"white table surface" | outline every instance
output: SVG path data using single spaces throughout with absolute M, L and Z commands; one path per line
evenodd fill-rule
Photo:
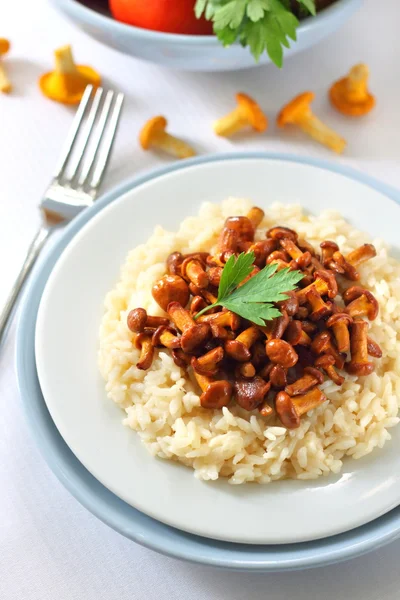
M 56 154 L 71 122 L 71 110 L 41 97 L 36 78 L 51 65 L 53 48 L 71 42 L 78 61 L 96 66 L 108 84 L 127 93 L 126 105 L 105 189 L 136 173 L 169 162 L 139 150 L 137 142 L 138 129 L 147 118 L 161 112 L 169 118 L 171 130 L 190 139 L 200 153 L 259 149 L 320 157 L 355 167 L 400 188 L 400 145 L 397 138 L 400 130 L 400 38 L 398 34 L 399 0 L 365 0 L 363 9 L 338 33 L 317 47 L 289 60 L 282 71 L 269 67 L 227 74 L 195 74 L 166 71 L 125 57 L 91 40 L 62 18 L 43 0 L 0 1 L 0 36 L 6 36 L 14 43 L 7 65 L 16 90 L 11 96 L 0 96 L 0 262 L 1 266 L 0 303 L 4 300 L 28 243 L 38 224 L 37 202 L 54 165 Z M 304 600 L 386 600 L 399 598 L 400 576 L 398 565 L 400 542 L 344 564 L 302 572 L 266 575 L 233 574 L 172 560 L 145 549 L 123 538 L 93 517 L 68 494 L 48 468 L 32 440 L 20 406 L 14 367 L 14 327 L 14 323 L 0 355 L 0 600 L 166 600 L 245 599 Z M 277 132 L 272 119 L 284 101 L 308 88 L 317 92 L 314 111 L 344 134 L 349 143 L 345 156 L 338 158 L 299 135 Z M 348 120 L 331 111 L 325 95 L 330 83 L 361 59 L 371 67 L 371 87 L 378 99 L 377 109 L 363 120 Z M 268 134 L 232 142 L 214 137 L 210 127 L 212 120 L 232 108 L 234 93 L 240 89 L 254 95 L 271 116 Z

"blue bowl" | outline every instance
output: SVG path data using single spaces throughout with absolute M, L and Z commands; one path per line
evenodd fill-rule
M 368 185 L 400 203 L 400 193 L 387 186 L 351 169 L 317 160 L 257 152 L 242 154 L 225 154 L 202 157 L 174 164 L 128 181 L 109 193 L 73 221 L 47 255 L 35 268 L 23 298 L 22 311 L 17 334 L 17 374 L 22 401 L 31 431 L 46 461 L 64 486 L 91 512 L 115 530 L 135 542 L 167 555 L 196 563 L 206 564 L 236 571 L 271 572 L 300 569 L 326 565 L 360 555 L 396 539 L 400 534 L 400 507 L 366 525 L 345 533 L 313 542 L 281 545 L 249 545 L 220 542 L 188 534 L 163 524 L 143 514 L 121 500 L 102 485 L 85 469 L 62 439 L 51 418 L 42 395 L 37 375 L 35 359 L 35 327 L 39 303 L 50 272 L 65 248 L 73 237 L 89 220 L 110 203 L 128 191 L 152 179 L 177 170 L 190 164 L 199 164 L 211 161 L 250 158 L 286 160 L 308 164 L 339 173 Z
M 102 43 L 131 56 L 171 68 L 193 71 L 226 71 L 254 67 L 256 63 L 249 51 L 237 43 L 227 48 L 223 48 L 215 36 L 202 36 L 171 34 L 147 30 L 117 22 L 104 12 L 93 10 L 75 0 L 52 0 L 54 5 L 89 35 Z M 298 39 L 286 52 L 287 57 L 316 44 L 341 26 L 361 4 L 362 0 L 339 0 L 314 17 L 303 20 L 298 29 Z M 271 62 L 268 56 L 264 55 L 258 64 L 265 64 Z

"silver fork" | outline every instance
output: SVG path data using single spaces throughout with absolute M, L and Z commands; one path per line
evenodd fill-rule
M 1 343 L 18 296 L 25 281 L 42 248 L 54 229 L 68 222 L 83 209 L 92 205 L 96 198 L 103 179 L 117 128 L 124 97 L 123 93 L 116 93 L 111 90 L 106 92 L 99 87 L 93 95 L 93 87 L 88 85 L 83 95 L 51 181 L 40 203 L 42 223 L 27 252 L 24 262 L 3 309 L 0 315 L 0 343 Z

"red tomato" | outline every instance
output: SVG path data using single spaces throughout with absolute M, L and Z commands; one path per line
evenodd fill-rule
M 141 28 L 170 33 L 183 34 L 203 35 L 212 34 L 212 24 L 204 19 L 197 19 L 194 12 L 195 0 L 109 0 L 110 9 L 115 19 Z

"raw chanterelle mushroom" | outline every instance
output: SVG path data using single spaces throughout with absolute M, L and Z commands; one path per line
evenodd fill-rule
M 9 79 L 6 71 L 4 66 L 2 57 L 7 54 L 10 48 L 10 44 L 8 40 L 4 38 L 0 38 L 0 92 L 5 93 L 10 93 L 12 90 L 12 85 Z
M 89 66 L 83 65 L 76 65 L 74 61 L 70 44 L 59 48 L 54 52 L 55 62 L 55 66 L 54 71 L 49 72 L 41 76 L 39 82 L 40 89 L 45 96 L 53 100 L 64 104 L 73 105 L 79 103 L 88 84 L 98 87 L 101 82 L 101 77 L 94 69 Z

